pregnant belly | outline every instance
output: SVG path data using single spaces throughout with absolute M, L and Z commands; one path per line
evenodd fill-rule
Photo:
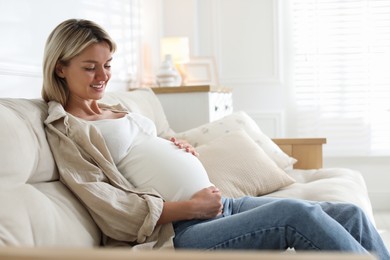
M 160 138 L 152 136 L 143 136 L 138 138 L 123 160 L 119 161 L 118 168 L 125 177 L 135 186 L 141 188 L 152 187 L 168 201 L 188 200 L 196 192 L 212 185 L 209 180 L 207 173 L 203 166 L 197 157 L 178 148 L 170 141 Z

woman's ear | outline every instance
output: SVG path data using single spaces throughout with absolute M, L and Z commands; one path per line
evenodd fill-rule
M 63 65 L 59 62 L 57 62 L 55 69 L 56 75 L 61 78 L 65 78 L 65 76 L 63 70 Z

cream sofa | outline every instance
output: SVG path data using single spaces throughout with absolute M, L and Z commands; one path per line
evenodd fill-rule
M 73 194 L 60 182 L 55 163 L 45 136 L 43 123 L 47 115 L 47 106 L 42 100 L 0 98 L 0 142 L 0 257 L 8 254 L 10 250 L 20 256 L 21 251 L 17 250 L 12 251 L 13 247 L 42 247 L 81 248 L 89 250 L 100 245 L 101 239 L 101 232 L 83 206 Z M 354 203 L 363 208 L 369 217 L 373 220 L 371 207 L 364 181 L 360 173 L 347 169 L 322 169 L 302 170 L 290 168 L 285 171 L 297 182 L 266 195 L 267 196 L 290 197 L 314 200 L 342 201 Z M 164 136 L 176 135 L 170 128 L 158 99 L 150 89 L 139 89 L 134 91 L 124 92 L 108 93 L 103 102 L 110 103 L 122 103 L 132 111 L 143 114 L 153 120 L 156 124 L 159 135 Z M 293 155 L 293 146 L 299 147 L 299 140 L 288 141 L 279 139 L 275 140 L 285 152 Z M 77 256 L 79 251 L 75 251 L 73 258 Z M 187 136 L 181 132 L 178 136 Z

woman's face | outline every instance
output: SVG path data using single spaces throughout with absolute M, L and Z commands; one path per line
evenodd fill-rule
M 78 55 L 71 59 L 67 66 L 59 65 L 57 67 L 57 75 L 65 79 L 67 83 L 70 94 L 69 99 L 93 100 L 97 100 L 102 98 L 107 84 L 111 76 L 111 68 L 110 64 L 112 59 L 112 54 L 107 43 L 96 43 L 91 45 Z

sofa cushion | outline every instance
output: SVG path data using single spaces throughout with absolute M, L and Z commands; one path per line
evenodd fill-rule
M 2 125 L 0 128 L 0 141 L 1 145 L 0 156 L 0 162 L 1 168 L 0 173 L 0 185 L 10 185 L 8 184 L 16 185 L 26 183 L 34 171 L 37 159 L 36 150 L 36 143 L 34 142 L 32 130 L 24 121 L 20 119 L 12 109 L 1 104 L 0 107 L 0 117 Z
M 93 221 L 89 218 L 87 211 L 68 189 L 59 181 L 52 182 L 44 182 L 31 185 L 27 184 L 10 187 L 2 187 L 0 193 L 0 203 L 1 207 L 0 218 L 0 245 L 15 246 L 83 246 L 87 247 L 98 246 L 100 243 L 100 232 Z
M 2 146 L 0 153 L 0 164 L 2 167 L 0 177 L 0 182 L 31 183 L 45 181 L 49 181 L 58 179 L 58 174 L 56 170 L 55 163 L 48 144 L 46 138 L 43 126 L 43 121 L 47 116 L 47 105 L 42 101 L 38 100 L 16 99 L 0 99 L 0 117 L 3 125 L 0 129 L 0 138 Z
M 237 130 L 224 135 L 206 144 L 198 146 L 197 150 L 199 153 L 199 159 L 203 164 L 209 176 L 211 182 L 219 188 L 223 196 L 237 198 L 243 196 L 257 196 L 269 193 L 291 184 L 295 181 L 281 169 L 276 164 L 249 136 L 244 130 Z
M 43 126 L 43 121 L 47 116 L 47 104 L 41 100 L 11 99 L 2 98 L 0 102 L 0 119 L 1 123 L 0 132 L 0 203 L 1 207 L 0 214 L 0 245 L 17 245 L 40 246 L 52 245 L 63 246 L 69 245 L 86 246 L 99 245 L 101 239 L 100 232 L 85 209 L 69 190 L 60 182 L 55 163 L 48 144 Z
M 293 198 L 316 201 L 322 201 L 339 202 L 352 203 L 358 206 L 364 210 L 369 218 L 375 223 L 373 215 L 372 206 L 369 197 L 365 181 L 361 173 L 355 170 L 343 168 L 324 168 L 316 170 L 288 170 L 287 172 L 296 182 L 291 185 L 274 192 L 266 195 L 267 196 L 285 198 L 283 197 Z

